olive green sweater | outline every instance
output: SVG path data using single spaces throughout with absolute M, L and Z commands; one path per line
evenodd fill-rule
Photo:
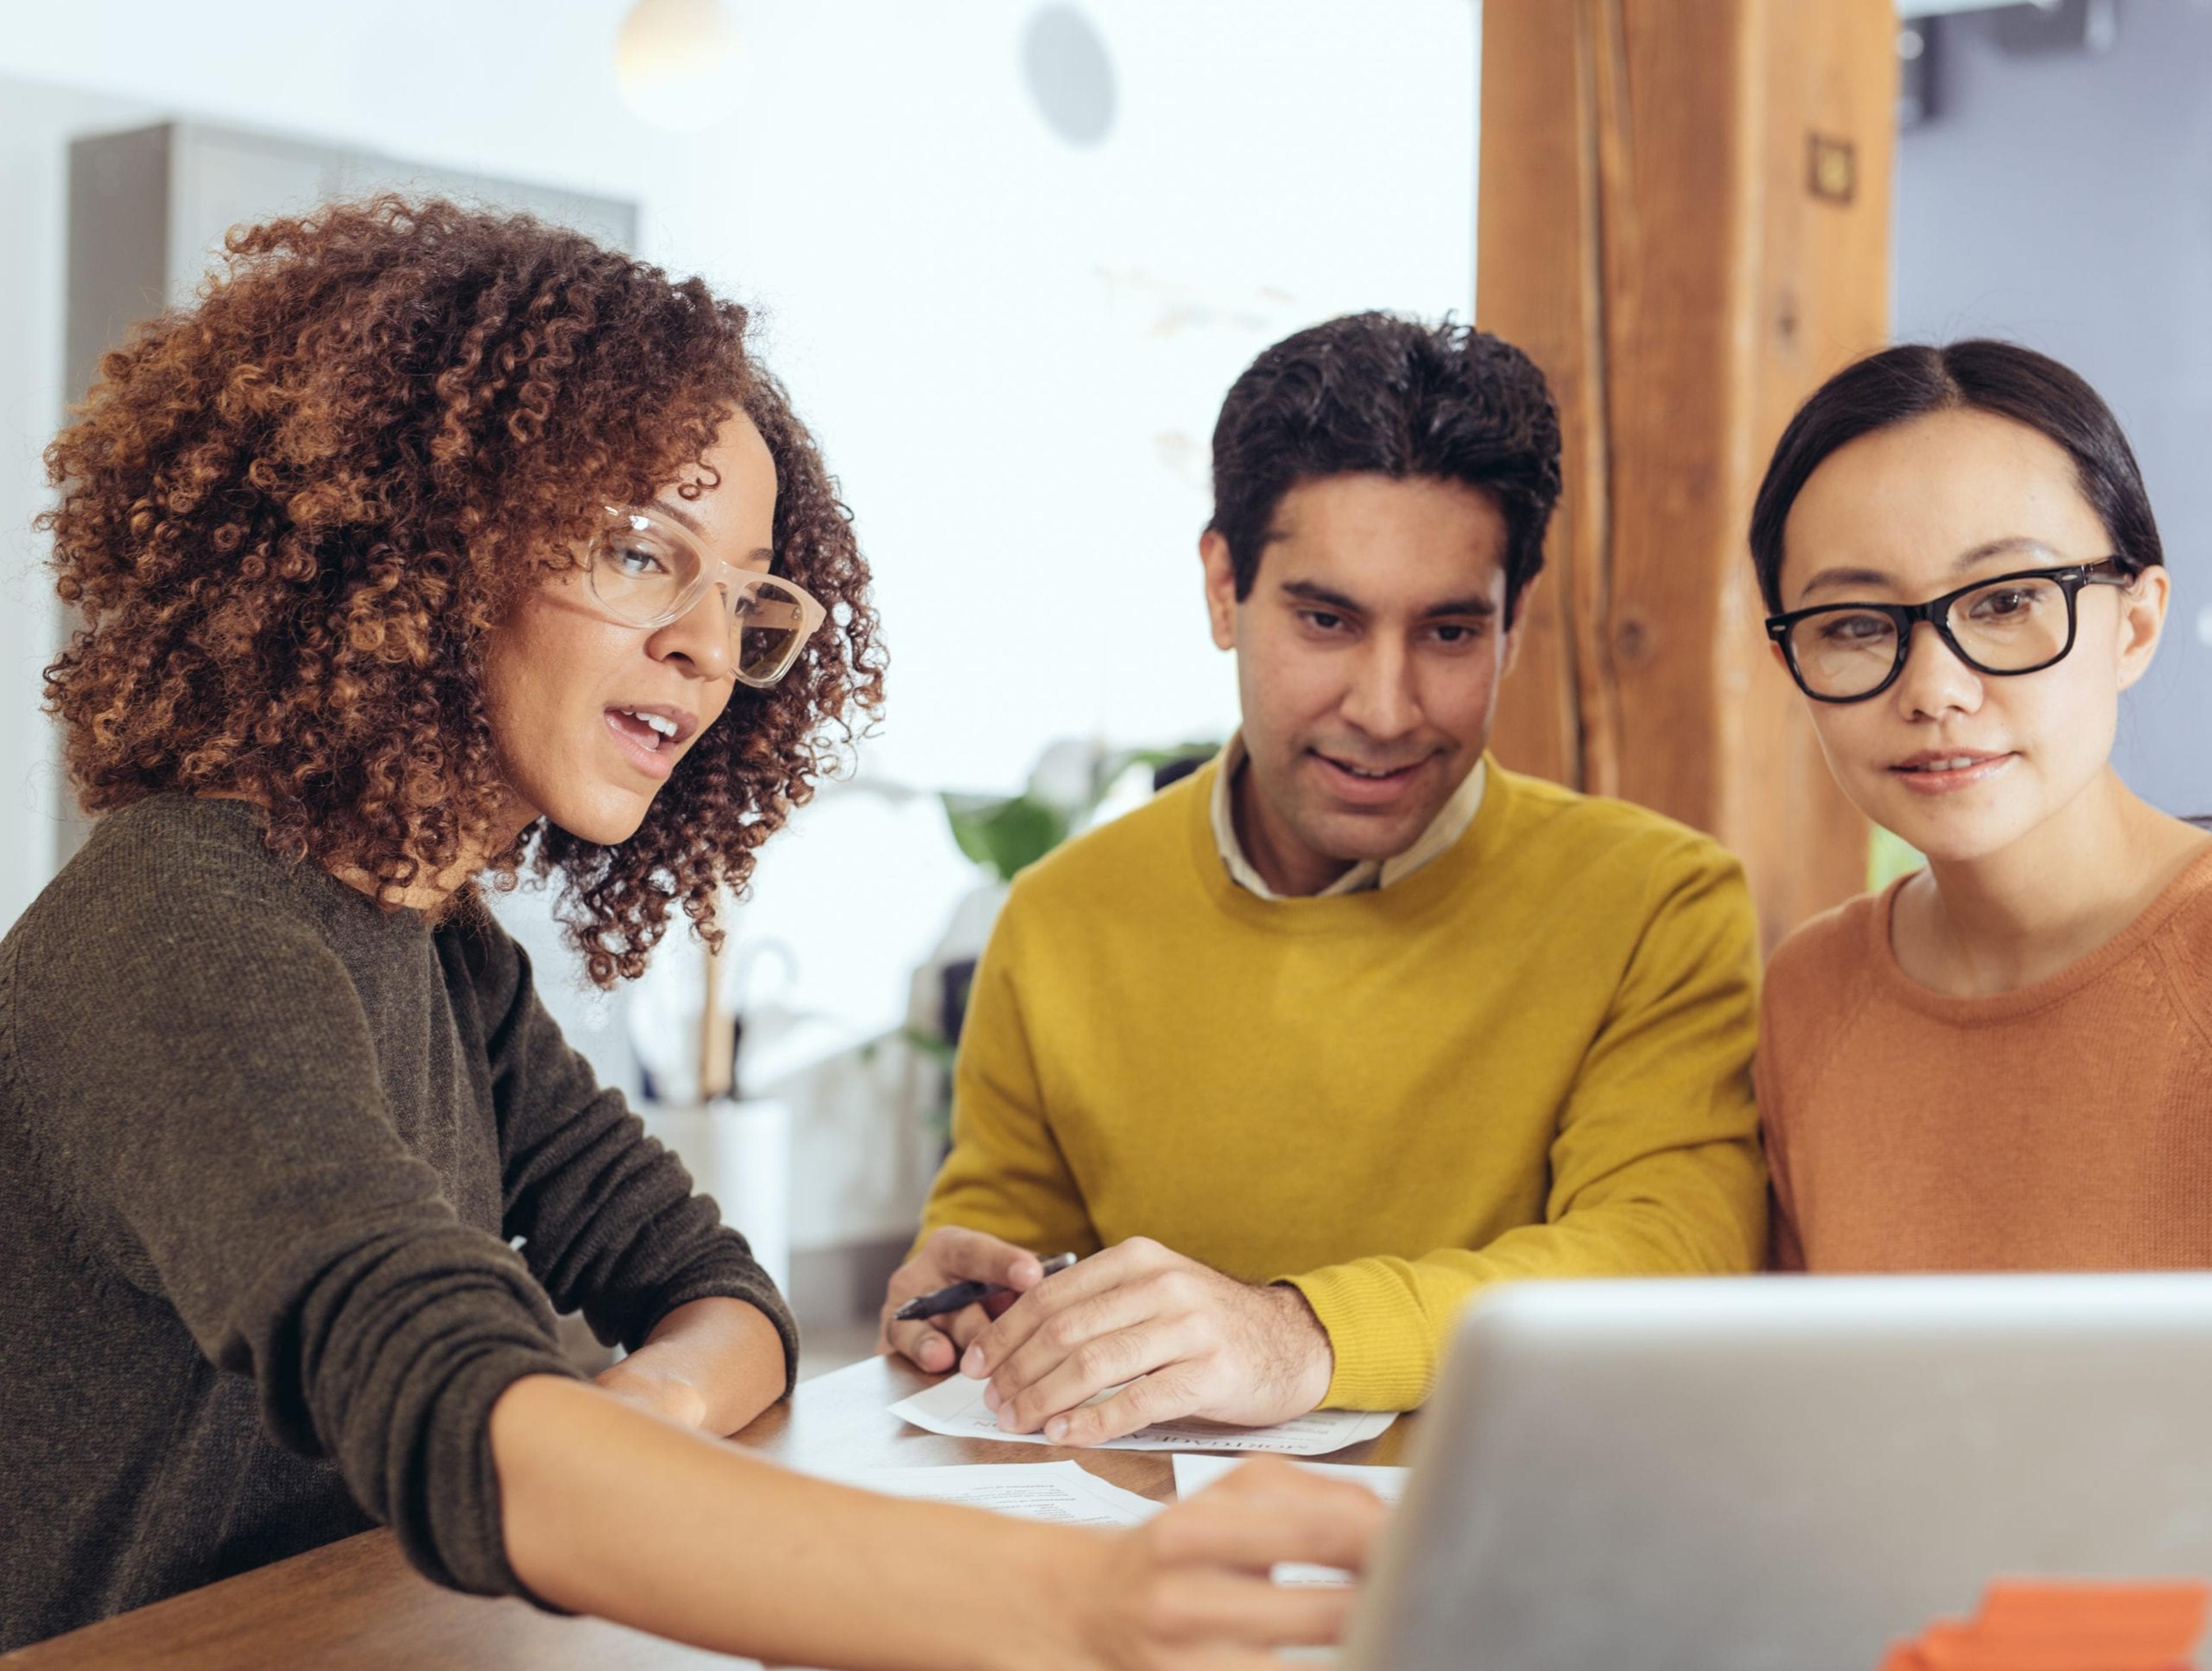
M 435 928 L 416 912 L 386 912 L 311 863 L 288 868 L 266 851 L 251 808 L 161 795 L 109 816 L 0 946 L 0 1651 L 386 1522 L 427 1576 L 468 1591 L 513 1592 L 486 1425 L 494 1400 L 521 1375 L 574 1373 L 554 1346 L 553 1309 L 581 1308 L 601 1339 L 635 1346 L 671 1308 L 708 1295 L 750 1301 L 775 1320 L 794 1366 L 796 1334 L 773 1285 L 678 1164 L 566 1044 L 535 995 L 525 954 L 480 911 Z

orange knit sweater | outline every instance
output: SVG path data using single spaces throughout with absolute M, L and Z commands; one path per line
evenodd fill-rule
M 2212 853 L 2199 857 L 2136 920 L 2106 945 L 2055 977 L 1996 997 L 1954 998 L 1917 985 L 1899 969 L 1889 946 L 1890 907 L 1900 884 L 1850 902 L 1804 925 L 1777 951 L 1767 978 L 1755 1079 L 1773 1186 L 1772 1262 L 1777 1268 L 1833 1272 L 2212 1267 Z

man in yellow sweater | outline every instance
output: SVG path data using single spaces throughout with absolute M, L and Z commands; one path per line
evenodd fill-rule
M 1559 480 L 1559 424 L 1540 373 L 1515 348 L 1478 332 L 1365 314 L 1305 330 L 1265 352 L 1231 390 L 1212 439 L 1216 512 L 1200 545 L 1213 638 L 1237 656 L 1243 726 L 1218 759 L 1137 811 L 1070 843 L 1017 879 L 981 965 L 959 1052 L 951 1150 L 926 1209 L 921 1241 L 889 1285 L 883 1341 L 925 1369 L 981 1375 L 1001 1425 L 1085 1444 L 1184 1416 L 1259 1425 L 1324 1406 L 1395 1410 L 1425 1398 L 1456 1310 L 1485 1286 L 1521 1278 L 1748 1271 L 1764 1247 L 1764 1185 L 1749 1081 L 1758 983 L 1755 919 L 1738 863 L 1709 839 L 1646 810 L 1511 774 L 1484 757 L 1500 680 L 1512 663 Z M 927 1323 L 892 1319 L 902 1302 L 962 1278 L 1002 1284 L 1011 1295 Z M 1036 1255 L 1064 1250 L 1087 1257 L 1048 1278 Z

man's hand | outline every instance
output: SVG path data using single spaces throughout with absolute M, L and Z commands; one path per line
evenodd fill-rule
M 987 1234 L 956 1227 L 939 1228 L 890 1278 L 881 1314 L 878 1351 L 896 1351 L 925 1371 L 939 1374 L 952 1368 L 961 1353 L 995 1317 L 1012 1306 L 1018 1296 L 1044 1279 L 1041 1260 L 1033 1253 Z M 1011 1291 L 985 1302 L 931 1319 L 897 1323 L 892 1314 L 911 1299 L 963 1280 L 994 1284 Z
M 1158 1423 L 1194 1417 L 1242 1425 L 1268 1425 L 1306 1413 L 1320 1404 L 1334 1370 L 1329 1338 L 1298 1290 L 1284 1285 L 1255 1287 L 1236 1281 L 1145 1238 L 1135 1237 L 1037 1284 L 975 1336 L 960 1363 L 963 1375 L 991 1380 L 984 1398 L 1001 1427 L 1016 1433 L 1042 1430 L 1053 1443 L 1093 1445 Z M 1094 1406 L 1085 1401 L 1118 1384 L 1121 1390 Z

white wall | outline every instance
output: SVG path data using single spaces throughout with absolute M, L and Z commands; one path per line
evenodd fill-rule
M 68 7 L 15 9 L 0 39 L 0 75 L 52 84 L 39 98 L 102 122 L 191 115 L 641 200 L 646 253 L 761 306 L 767 355 L 821 436 L 874 564 L 893 661 L 891 719 L 860 757 L 864 775 L 916 785 L 1012 790 L 1048 740 L 1090 733 L 1133 743 L 1224 733 L 1234 720 L 1233 682 L 1204 635 L 1193 547 L 1206 512 L 1206 438 L 1226 384 L 1261 346 L 1302 324 L 1358 306 L 1468 314 L 1472 305 L 1476 12 L 1471 0 L 1092 0 L 1117 71 L 1119 119 L 1103 145 L 1078 150 L 1054 137 L 1028 103 L 1018 55 L 1030 0 L 837 0 L 737 5 L 743 38 L 730 119 L 702 135 L 672 136 L 641 124 L 617 98 L 611 52 L 623 0 L 578 0 L 528 9 L 424 0 L 339 8 L 266 0 L 84 0 Z M 769 850 L 745 929 L 799 947 L 801 980 L 787 1000 L 862 1032 L 896 1018 L 909 970 L 972 875 L 945 840 L 932 803 L 832 797 Z M 21 90 L 0 88 L 0 149 L 11 178 L 9 240 L 0 287 L 2 598 L 0 810 L 10 847 L 37 833 L 14 790 L 41 746 L 23 670 L 47 653 L 25 521 L 28 458 L 53 422 L 59 345 L 59 154 L 51 119 L 27 119 Z M 33 214 L 15 218 L 16 175 L 32 180 Z M 22 887 L 0 900 L 3 923 L 28 898 Z
M 98 94 L 0 79 L 0 930 L 15 920 L 50 875 L 60 794 L 53 729 L 40 714 L 43 670 L 58 644 L 60 614 L 29 525 L 46 501 L 40 454 L 56 428 L 65 400 L 62 381 L 66 181 L 61 162 L 72 133 L 153 120 L 145 107 Z
M 2204 723 L 2212 708 L 2212 476 L 2203 462 L 2212 432 L 2212 6 L 2203 0 L 2126 0 L 2111 52 L 2022 56 L 2002 52 L 1982 18 L 1951 17 L 1940 24 L 1934 119 L 1902 135 L 1898 156 L 1893 256 L 1896 331 L 1900 338 L 1942 341 L 1984 333 L 2014 338 L 2065 361 L 2099 388 L 2126 429 L 2144 473 L 2172 573 L 2175 604 L 2157 663 L 2124 702 L 2115 761 L 2132 785 L 2154 803 L 2181 815 L 2212 813 L 2212 756 Z

